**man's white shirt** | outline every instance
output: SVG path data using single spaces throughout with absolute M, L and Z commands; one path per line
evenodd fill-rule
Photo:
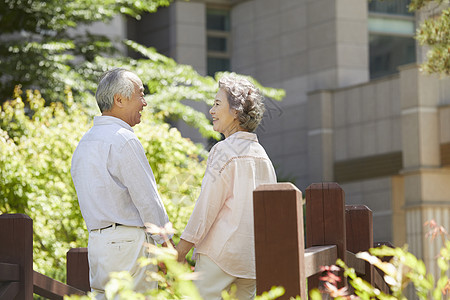
M 117 118 L 108 116 L 96 116 L 94 120 L 94 126 L 83 136 L 72 157 L 71 173 L 76 190 L 81 211 L 89 231 L 106 227 L 115 223 L 130 226 L 138 226 L 143 227 L 146 222 L 162 227 L 169 222 L 164 206 L 158 193 L 154 175 L 146 157 L 142 145 L 134 133 L 133 129 L 125 122 Z M 151 235 L 158 244 L 164 242 L 159 235 Z

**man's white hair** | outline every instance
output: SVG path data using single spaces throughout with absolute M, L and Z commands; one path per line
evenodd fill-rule
M 123 97 L 130 98 L 135 88 L 135 84 L 140 84 L 140 80 L 138 76 L 132 72 L 126 69 L 122 68 L 115 68 L 104 73 L 100 78 L 99 84 L 96 93 L 96 97 L 97 103 L 101 112 L 108 111 L 112 109 L 114 101 L 114 97 L 117 93 L 123 96 Z

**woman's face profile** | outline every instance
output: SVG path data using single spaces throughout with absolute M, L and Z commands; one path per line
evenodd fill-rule
M 238 122 L 234 110 L 231 110 L 229 103 L 227 99 L 227 94 L 224 89 L 220 88 L 215 98 L 214 103 L 212 107 L 209 111 L 212 117 L 213 121 L 213 129 L 218 132 L 223 133 L 226 139 L 231 133 L 235 131 L 236 127 L 238 126 Z

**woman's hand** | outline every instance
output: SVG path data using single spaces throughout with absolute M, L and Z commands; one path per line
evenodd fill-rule
M 180 241 L 176 247 L 175 248 L 178 253 L 178 257 L 177 261 L 182 263 L 186 261 L 186 259 L 185 258 L 187 254 L 194 245 L 194 244 L 183 239 L 180 239 Z
M 173 240 L 172 241 L 172 237 L 169 241 L 170 245 L 174 248 L 175 248 L 175 244 Z M 169 247 L 169 244 L 166 242 L 165 242 L 161 244 L 163 245 L 161 246 L 165 247 Z

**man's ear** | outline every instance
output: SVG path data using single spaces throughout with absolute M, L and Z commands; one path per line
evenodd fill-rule
M 115 94 L 114 97 L 114 104 L 118 107 L 123 107 L 124 105 L 124 100 L 123 96 L 119 94 Z

